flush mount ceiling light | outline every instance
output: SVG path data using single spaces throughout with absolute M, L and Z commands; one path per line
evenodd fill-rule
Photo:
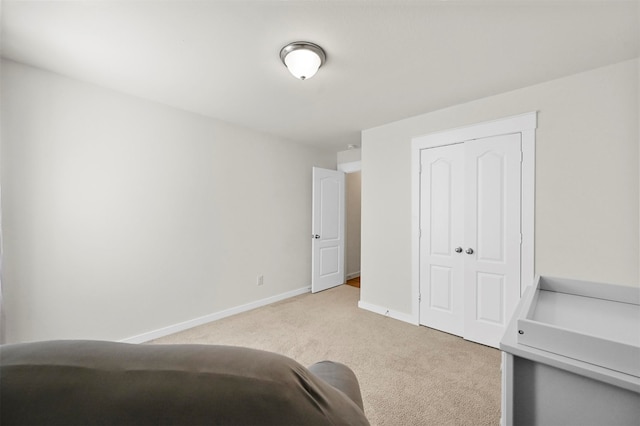
M 323 49 L 314 43 L 299 41 L 288 44 L 280 50 L 280 58 L 292 75 L 299 79 L 304 80 L 313 77 L 321 66 L 326 62 L 326 55 Z

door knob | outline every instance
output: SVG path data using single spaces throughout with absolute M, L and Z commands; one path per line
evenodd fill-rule
M 314 237 L 312 238 L 319 239 L 320 237 L 320 235 L 316 234 L 315 234 L 311 236 Z
M 457 253 L 461 253 L 463 251 L 462 247 L 458 247 L 453 250 Z
M 474 250 L 472 248 L 468 248 L 465 252 L 470 255 L 474 253 Z

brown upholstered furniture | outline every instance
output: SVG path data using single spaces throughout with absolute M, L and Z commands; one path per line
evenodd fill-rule
M 28 425 L 292 425 L 368 425 L 363 409 L 358 382 L 353 372 L 342 364 L 326 361 L 315 364 L 308 369 L 289 358 L 277 354 L 239 347 L 200 345 L 141 345 L 96 341 L 50 341 L 0 346 L 0 423 L 4 426 L 17 424 Z

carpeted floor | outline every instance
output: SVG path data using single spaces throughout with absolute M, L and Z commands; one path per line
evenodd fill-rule
M 495 349 L 468 342 L 460 338 L 425 327 L 418 327 L 357 308 L 360 289 L 345 285 L 316 294 L 306 294 L 156 340 L 150 343 L 175 344 L 179 343 L 220 344 L 242 346 L 272 351 L 286 355 L 305 365 L 327 359 L 341 362 L 351 367 L 359 378 L 365 406 L 365 412 L 372 425 L 498 425 L 500 417 L 500 352 Z

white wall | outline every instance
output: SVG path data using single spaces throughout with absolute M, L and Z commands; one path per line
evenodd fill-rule
M 350 150 L 340 151 L 337 154 L 337 169 L 346 173 L 351 173 L 356 172 L 361 170 L 361 148 L 355 148 Z
M 340 166 L 340 164 L 357 162 L 361 161 L 361 149 L 359 148 L 347 149 L 349 150 L 339 151 L 337 154 L 337 162 Z
M 325 152 L 154 103 L 132 97 L 8 61 L 2 61 L 2 160 L 1 167 L 4 245 L 3 284 L 9 342 L 62 338 L 122 339 L 276 295 L 310 286 L 311 166 L 336 168 L 335 152 Z M 264 274 L 264 286 L 256 286 L 256 274 Z
M 636 59 L 422 115 L 362 132 L 362 219 L 361 300 L 365 305 L 381 307 L 400 314 L 411 314 L 411 139 L 416 136 L 538 110 L 538 128 L 536 132 L 536 149 L 535 270 L 537 274 L 568 277 L 638 286 L 639 260 L 639 111 L 638 107 L 639 63 Z

